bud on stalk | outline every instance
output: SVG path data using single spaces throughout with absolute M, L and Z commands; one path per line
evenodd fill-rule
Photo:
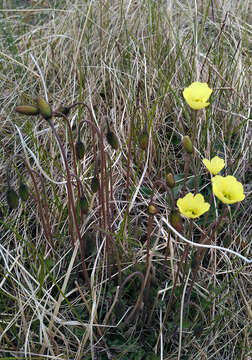
M 108 142 L 111 147 L 115 150 L 117 150 L 119 146 L 119 144 L 118 140 L 116 136 L 112 131 L 108 131 L 107 136 L 106 134 L 107 140 Z
M 19 187 L 19 195 L 22 201 L 27 201 L 27 200 L 29 196 L 29 190 L 27 185 L 22 181 L 21 180 Z
M 38 115 L 40 112 L 38 107 L 33 105 L 18 105 L 20 106 L 16 106 L 15 109 L 16 112 L 24 115 L 29 115 L 33 116 L 34 115 Z
M 19 204 L 19 199 L 17 194 L 13 188 L 9 187 L 6 194 L 6 198 L 9 208 L 12 210 L 17 208 Z
M 184 136 L 182 142 L 184 150 L 189 154 L 192 154 L 193 152 L 193 147 L 192 142 L 189 136 Z
M 174 188 L 175 186 L 175 182 L 174 177 L 172 173 L 169 173 L 167 176 L 167 184 L 170 189 Z
M 75 148 L 77 160 L 79 160 L 83 159 L 85 153 L 85 149 L 84 145 L 82 141 L 78 140 L 75 145 Z
M 37 100 L 37 105 L 39 109 L 41 115 L 42 115 L 44 119 L 48 121 L 52 116 L 52 111 L 50 106 L 47 101 L 40 97 L 38 97 Z

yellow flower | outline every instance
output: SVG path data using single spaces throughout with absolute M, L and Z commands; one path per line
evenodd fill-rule
M 181 214 L 188 218 L 196 218 L 200 216 L 209 210 L 210 206 L 210 204 L 206 202 L 205 203 L 204 197 L 200 194 L 196 194 L 195 197 L 192 193 L 188 193 L 184 198 L 179 198 L 177 201 L 177 205 Z
M 183 92 L 183 96 L 186 101 L 191 108 L 195 110 L 198 110 L 206 107 L 209 105 L 208 100 L 213 90 L 208 87 L 207 83 L 195 82 L 193 82 L 189 87 L 185 88 Z
M 211 173 L 214 175 L 216 175 L 222 170 L 225 165 L 225 161 L 217 156 L 213 157 L 210 161 L 207 159 L 203 159 L 203 162 L 206 167 L 209 171 Z
M 245 197 L 244 192 L 243 185 L 239 182 L 238 182 L 234 176 L 229 176 L 223 177 L 219 175 L 216 175 L 216 176 L 212 178 L 212 184 L 213 192 L 217 198 L 226 204 L 231 204 L 244 200 Z

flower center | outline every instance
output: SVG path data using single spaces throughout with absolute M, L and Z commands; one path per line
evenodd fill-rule
M 189 213 L 193 215 L 197 215 L 197 211 L 196 213 L 195 209 L 188 209 L 188 213 Z
M 223 192 L 223 195 L 226 199 L 231 200 L 232 200 L 232 196 L 229 194 L 231 193 Z

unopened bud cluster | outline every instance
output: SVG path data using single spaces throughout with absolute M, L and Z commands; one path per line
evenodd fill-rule
M 51 107 L 46 100 L 45 100 L 41 97 L 37 97 L 36 101 L 36 105 L 20 105 L 15 108 L 15 111 L 21 114 L 26 115 L 36 115 L 41 114 L 46 121 L 50 120 L 52 116 L 52 111 Z

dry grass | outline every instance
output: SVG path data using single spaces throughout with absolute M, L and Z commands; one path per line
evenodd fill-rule
M 162 218 L 168 219 L 171 210 L 170 201 L 165 189 L 157 187 L 152 201 L 160 211 L 153 219 L 150 239 L 150 285 L 144 296 L 144 304 L 129 318 L 139 297 L 142 273 L 146 271 L 147 242 L 150 217 L 147 211 L 153 185 L 158 180 L 166 181 L 166 174 L 172 170 L 177 181 L 175 196 L 179 196 L 185 172 L 185 158 L 181 142 L 183 135 L 194 135 L 196 149 L 194 162 L 201 192 L 210 199 L 209 176 L 200 159 L 218 154 L 226 161 L 225 175 L 234 174 L 245 186 L 246 200 L 230 207 L 211 240 L 212 245 L 224 246 L 251 259 L 251 174 L 251 72 L 252 46 L 251 5 L 250 0 L 196 1 L 75 0 L 14 2 L 1 1 L 0 21 L 1 147 L 0 250 L 0 359 L 134 359 L 251 360 L 251 345 L 252 297 L 251 266 L 235 255 L 214 249 L 209 250 L 201 264 L 189 298 L 188 294 L 194 269 L 195 247 L 189 247 L 185 267 L 181 267 L 174 295 L 175 301 L 167 308 L 178 268 L 187 245 L 167 227 Z M 88 215 L 78 217 L 78 224 L 86 245 L 89 285 L 84 281 L 77 235 L 74 231 L 77 246 L 72 246 L 69 228 L 69 199 L 66 187 L 66 174 L 57 142 L 48 123 L 40 117 L 25 117 L 15 113 L 13 108 L 22 103 L 33 103 L 37 96 L 47 97 L 53 108 L 83 101 L 90 107 L 97 127 L 106 131 L 105 117 L 109 119 L 111 130 L 119 137 L 119 149 L 114 151 L 104 139 L 107 158 L 107 177 L 114 188 L 109 190 L 110 220 L 103 223 L 98 195 L 91 192 L 90 185 L 94 170 L 94 157 L 90 129 L 86 123 L 82 128 L 81 138 L 85 145 L 85 156 L 78 164 L 77 171 L 91 205 Z M 193 127 L 190 109 L 184 102 L 181 90 L 195 80 L 206 81 L 213 90 L 210 106 L 197 114 L 197 129 Z M 17 209 L 10 211 L 6 202 L 7 180 L 15 190 L 22 175 L 30 189 L 29 202 L 20 202 Z M 52 118 L 67 155 L 70 172 L 74 172 L 69 132 L 64 119 Z M 69 115 L 73 137 L 76 142 L 78 123 L 91 118 L 87 109 L 77 105 Z M 135 104 L 144 108 L 148 119 L 149 143 L 146 152 L 139 149 L 138 140 L 145 125 L 144 111 Z M 130 174 L 130 199 L 127 203 L 126 178 L 131 123 L 133 127 Z M 35 177 L 42 206 L 41 212 L 33 183 L 22 159 L 16 155 L 25 157 L 31 168 L 38 173 Z M 206 225 L 210 225 L 223 210 L 223 206 L 214 200 Z M 200 229 L 206 229 L 201 218 L 192 224 L 194 242 L 199 239 Z M 190 170 L 187 189 L 194 189 L 194 171 Z M 138 272 L 123 288 L 120 284 L 134 272 Z M 183 236 L 188 237 L 189 222 L 185 221 Z M 41 213 L 52 234 L 47 236 Z M 76 181 L 73 177 L 72 187 L 77 200 Z M 107 238 L 113 245 L 113 251 L 106 249 Z M 118 274 L 118 262 L 121 268 L 121 283 Z

